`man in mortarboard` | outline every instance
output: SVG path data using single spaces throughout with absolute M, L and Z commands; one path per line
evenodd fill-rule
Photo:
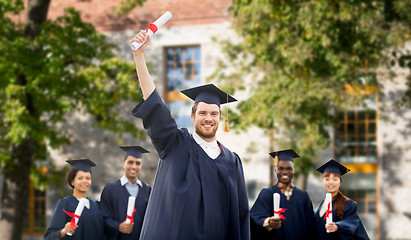
M 171 115 L 169 109 L 159 95 L 147 69 L 143 53 L 150 41 L 149 36 L 146 43 L 139 49 L 133 53 L 140 85 L 144 99 L 132 110 L 133 116 L 143 119 L 143 124 L 155 147 L 160 157 L 152 193 L 148 205 L 140 239 L 188 239 L 192 240 L 197 239 L 249 239 L 249 210 L 241 160 L 237 155 L 229 150 L 216 140 L 216 133 L 222 113 L 219 105 L 236 100 L 211 84 L 181 91 L 195 101 L 191 115 L 194 125 L 194 133 L 190 134 L 186 128 L 179 129 Z M 142 31 L 129 42 L 143 42 L 147 35 Z
M 105 229 L 108 240 L 131 239 L 139 239 L 140 234 L 147 205 L 151 190 L 151 187 L 146 183 L 138 179 L 138 174 L 142 166 L 142 154 L 150 152 L 139 146 L 122 146 L 121 149 L 127 153 L 123 162 L 124 174 L 121 178 L 113 182 L 107 184 L 103 190 L 101 196 L 101 207 L 104 214 Z M 135 211 L 133 214 L 131 223 L 127 223 L 126 219 L 128 202 L 129 196 L 133 196 L 136 198 L 135 203 Z
M 315 234 L 315 227 L 313 207 L 310 197 L 306 192 L 296 187 L 292 184 L 292 179 L 295 172 L 294 168 L 293 159 L 301 157 L 292 149 L 269 153 L 275 159 L 276 171 L 278 182 L 271 187 L 262 189 L 250 212 L 251 218 L 252 239 L 276 239 L 289 240 L 316 239 Z M 277 192 L 280 196 L 280 205 L 279 218 L 274 218 L 273 194 Z

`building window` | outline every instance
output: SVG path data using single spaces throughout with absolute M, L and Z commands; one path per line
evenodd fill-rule
M 46 229 L 46 196 L 45 191 L 41 191 L 36 189 L 30 183 L 29 192 L 28 205 L 24 222 L 24 227 L 23 234 L 26 235 L 40 236 L 43 235 Z
M 357 212 L 361 219 L 371 239 L 376 239 L 377 229 L 377 198 L 376 165 L 368 165 L 346 164 L 346 166 L 352 170 L 349 174 L 345 175 L 341 187 L 341 191 L 350 198 L 356 201 L 358 205 Z
M 197 86 L 201 84 L 201 52 L 199 46 L 183 46 L 179 47 L 173 47 L 165 48 L 165 87 L 166 85 L 165 94 L 165 100 L 168 104 L 172 114 L 177 123 L 178 127 L 185 127 L 192 131 L 193 126 L 190 114 L 191 112 L 192 101 L 188 100 L 180 91 L 189 88 Z
M 366 109 L 356 108 L 354 109 L 349 109 L 345 111 L 341 111 L 339 114 L 340 123 L 337 130 L 337 146 L 336 150 L 340 161 L 343 163 L 377 163 L 376 154 L 376 111 L 373 109 Z
M 339 123 L 335 131 L 335 154 L 338 160 L 349 168 L 351 172 L 344 176 L 341 187 L 341 191 L 347 196 L 357 202 L 358 206 L 357 211 L 371 239 L 378 239 L 377 199 L 377 173 L 378 167 L 377 162 L 377 125 L 378 113 L 376 109 L 377 96 L 374 91 L 367 91 L 360 92 L 367 95 L 362 106 L 348 108 L 337 112 Z

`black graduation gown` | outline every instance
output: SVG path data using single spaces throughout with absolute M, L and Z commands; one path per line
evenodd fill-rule
M 353 200 L 348 199 L 345 203 L 343 211 L 344 213 L 342 220 L 337 219 L 337 214 L 334 208 L 334 203 L 332 213 L 333 218 L 333 222 L 338 226 L 338 230 L 333 233 L 327 233 L 325 227 L 326 221 L 324 218 L 324 214 L 320 217 L 320 210 L 324 201 L 321 202 L 315 211 L 315 215 L 317 232 L 319 239 L 330 240 L 349 240 L 353 239 L 370 240 L 363 225 L 357 213 L 357 205 Z
M 123 234 L 118 230 L 120 223 L 126 220 L 126 216 L 127 212 L 129 193 L 125 186 L 122 186 L 120 180 L 115 181 L 107 184 L 102 191 L 100 203 L 102 212 L 103 212 L 107 240 L 115 240 L 122 239 L 126 240 L 131 239 L 135 240 L 139 238 L 143 221 L 146 208 L 151 190 L 151 187 L 143 181 L 136 199 L 135 204 L 135 208 L 136 210 L 133 217 L 134 221 L 133 229 L 130 234 Z
M 296 187 L 293 187 L 293 191 L 289 201 L 286 200 L 286 197 L 276 185 L 271 187 L 262 189 L 250 212 L 251 218 L 252 239 L 274 239 L 289 240 L 316 239 L 314 221 L 314 213 L 311 200 L 306 192 L 301 190 Z M 281 228 L 268 231 L 262 226 L 265 219 L 274 215 L 273 200 L 273 193 L 280 193 L 280 208 L 287 209 L 282 215 L 287 219 L 282 221 Z
M 170 111 L 156 90 L 146 100 L 139 103 L 132 111 L 134 116 L 142 119 L 144 126 L 154 145 L 160 157 L 153 189 L 147 208 L 140 239 L 179 239 L 211 239 L 215 240 L 224 239 L 249 239 L 249 210 L 241 160 L 238 156 L 220 144 L 222 152 L 215 160 L 211 159 L 195 141 L 186 128 L 178 129 L 175 121 L 171 116 Z
M 98 202 L 92 199 L 88 198 L 90 203 L 90 207 L 88 210 L 85 206 L 82 213 L 77 223 L 78 227 L 75 232 L 72 236 L 65 235 L 63 239 L 80 240 L 98 240 L 105 239 L 104 232 L 104 228 L 103 215 L 100 209 Z M 53 214 L 50 224 L 45 233 L 44 238 L 46 240 L 59 240 L 61 231 L 65 227 L 66 223 L 71 221 L 72 217 L 68 216 L 62 209 L 73 214 L 79 202 L 73 195 L 71 195 L 59 200 L 58 201 L 55 208 Z

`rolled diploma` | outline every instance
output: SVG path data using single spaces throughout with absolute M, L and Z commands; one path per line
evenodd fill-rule
M 332 210 L 332 194 L 330 193 L 326 193 L 326 201 L 327 211 L 328 209 L 328 203 L 330 204 L 330 208 L 329 210 L 333 211 Z M 326 224 L 329 225 L 327 224 L 332 223 L 332 212 L 331 212 L 326 219 Z M 328 229 L 327 232 L 329 232 Z
M 75 215 L 81 216 L 83 210 L 86 202 L 87 201 L 86 198 L 80 198 L 80 199 L 75 211 Z M 75 224 L 77 225 L 79 218 L 75 217 L 74 216 L 75 220 Z M 73 235 L 69 233 L 68 233 L 65 234 L 71 236 Z
M 274 193 L 273 196 L 273 203 L 274 211 L 277 212 L 279 211 L 280 207 L 280 195 L 278 193 Z M 275 213 L 274 216 L 274 218 L 280 218 L 278 213 Z
M 129 196 L 128 202 L 127 213 L 128 216 L 131 216 L 133 212 L 135 204 L 135 200 L 136 198 L 132 196 Z M 126 223 L 131 223 L 131 220 L 127 218 L 126 219 Z
M 164 25 L 170 18 L 171 20 L 172 14 L 168 11 L 167 11 L 153 23 L 157 28 L 158 29 Z M 134 42 L 131 44 L 131 48 L 134 50 L 137 50 L 145 41 L 142 43 Z M 154 33 L 150 30 L 152 29 L 147 29 L 147 32 L 151 38 Z

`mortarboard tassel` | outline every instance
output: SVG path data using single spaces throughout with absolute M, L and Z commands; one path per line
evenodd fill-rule
M 225 123 L 225 130 L 223 131 L 228 132 L 230 131 L 229 126 L 228 111 L 228 107 L 227 110 L 227 117 Z M 228 102 L 228 93 L 227 95 L 227 104 Z
M 278 156 L 276 155 L 274 159 L 274 166 L 278 166 Z

